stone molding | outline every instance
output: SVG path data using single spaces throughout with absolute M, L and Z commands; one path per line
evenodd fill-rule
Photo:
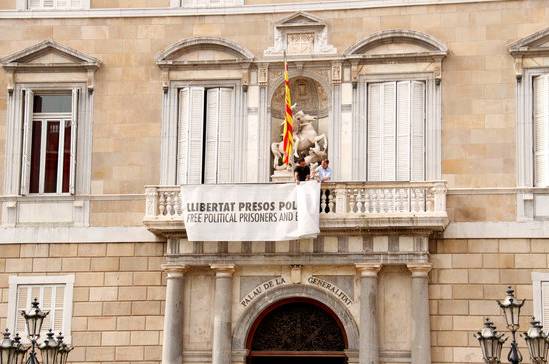
M 172 263 L 166 263 L 161 265 L 161 269 L 165 272 L 167 273 L 167 279 L 176 278 L 183 278 L 185 273 L 190 270 L 190 266 L 184 264 Z
M 294 285 L 286 285 L 277 287 L 269 291 L 269 295 L 264 295 L 260 297 L 254 302 L 249 305 L 237 321 L 234 327 L 232 346 L 233 353 L 245 350 L 246 341 L 250 328 L 262 312 L 272 304 L 286 298 L 299 297 L 310 298 L 322 303 L 331 309 L 337 316 L 341 322 L 345 331 L 348 342 L 348 351 L 354 351 L 359 349 L 359 332 L 358 327 L 350 311 L 334 296 L 316 287 L 307 285 L 296 284 Z
M 350 57 L 360 55 L 362 50 L 368 50 L 374 48 L 380 44 L 391 42 L 398 40 L 413 41 L 417 43 L 425 48 L 425 54 L 434 57 L 443 57 L 447 55 L 448 51 L 447 46 L 433 36 L 420 32 L 411 30 L 399 29 L 391 29 L 377 32 L 361 40 L 345 50 L 344 55 Z M 388 55 L 379 55 L 378 58 L 384 58 Z M 418 53 L 420 56 L 422 53 Z
M 300 54 L 305 54 L 313 56 L 318 55 L 327 55 L 337 53 L 337 49 L 328 43 L 328 32 L 327 25 L 324 21 L 317 17 L 302 11 L 299 11 L 277 22 L 274 27 L 274 44 L 263 52 L 265 56 L 281 56 L 283 52 L 289 48 L 288 39 L 288 35 L 297 34 L 313 33 L 314 39 L 312 43 L 312 49 L 306 52 Z M 301 53 L 292 53 L 298 55 Z
M 361 277 L 377 277 L 378 274 L 382 267 L 382 265 L 380 264 L 364 263 L 357 263 L 359 264 L 355 264 L 355 266 Z
M 179 62 L 170 60 L 170 56 L 186 48 L 198 46 L 204 46 L 213 45 L 223 47 L 235 52 L 241 56 L 243 61 L 251 62 L 254 58 L 254 56 L 252 52 L 237 43 L 221 37 L 194 37 L 190 38 L 186 38 L 171 45 L 157 55 L 156 62 L 159 66 L 170 66 L 180 64 L 188 65 L 189 64 L 200 63 L 199 61 L 193 62 Z
M 249 5 L 225 8 L 202 8 L 198 9 L 178 8 L 123 9 L 98 9 L 66 11 L 62 10 L 38 11 L 10 11 L 0 11 L 0 18 L 14 19 L 61 18 L 110 18 L 117 17 L 121 18 L 132 17 L 186 16 L 224 15 L 233 14 L 261 14 L 284 13 L 299 11 L 325 11 L 400 7 L 452 4 L 463 4 L 485 2 L 500 2 L 500 0 L 385 0 L 359 0 L 351 2 L 330 2 L 302 3 Z
M 412 276 L 412 278 L 424 278 L 428 277 L 428 273 L 430 272 L 432 268 L 432 264 L 408 264 L 407 267 L 411 272 Z
M 210 268 L 215 271 L 216 275 L 216 277 L 228 277 L 226 278 L 232 277 L 235 271 L 236 266 L 233 264 L 212 264 L 211 263 Z

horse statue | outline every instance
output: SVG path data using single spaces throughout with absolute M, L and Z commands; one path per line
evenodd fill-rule
M 294 133 L 293 137 L 294 143 L 294 154 L 290 156 L 289 167 L 291 168 L 294 164 L 294 158 L 301 158 L 299 157 L 309 158 L 308 165 L 312 160 L 313 164 L 322 154 L 325 158 L 327 155 L 328 141 L 326 135 L 317 133 L 313 126 L 313 122 L 316 117 L 306 114 L 301 110 L 293 114 L 294 124 Z M 284 154 L 283 141 L 271 143 L 271 150 L 273 154 L 273 165 L 276 170 L 282 170 L 287 168 L 282 162 Z M 295 103 L 291 108 L 293 112 L 296 107 Z

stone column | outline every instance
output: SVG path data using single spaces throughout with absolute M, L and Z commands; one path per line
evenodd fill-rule
M 212 364 L 230 364 L 232 352 L 231 343 L 232 345 L 231 324 L 232 298 L 232 282 L 235 266 L 231 264 L 217 264 L 210 267 L 216 271 L 214 314 L 213 342 L 212 353 Z
M 379 364 L 379 348 L 377 310 L 377 293 L 378 281 L 377 274 L 381 268 L 381 264 L 356 264 L 356 268 L 360 274 L 360 317 L 359 332 L 360 336 L 359 343 L 359 364 Z
M 411 271 L 412 277 L 411 313 L 412 317 L 412 341 L 411 354 L 412 364 L 431 364 L 430 320 L 428 290 L 428 273 L 431 269 L 431 264 L 411 264 L 406 266 Z
M 188 266 L 179 264 L 165 264 L 161 267 L 167 274 L 167 280 L 164 323 L 162 358 L 162 364 L 183 364 L 183 317 L 184 273 L 188 270 Z

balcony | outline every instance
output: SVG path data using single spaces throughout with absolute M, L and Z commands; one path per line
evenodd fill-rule
M 433 181 L 431 182 L 380 182 L 376 183 L 356 182 L 340 182 L 322 183 L 321 188 L 321 202 L 320 225 L 321 231 L 366 231 L 371 232 L 387 230 L 403 230 L 442 231 L 448 223 L 446 208 L 446 181 Z M 182 211 L 181 186 L 146 186 L 146 205 L 144 223 L 150 231 L 156 234 L 168 236 L 183 235 L 185 230 Z

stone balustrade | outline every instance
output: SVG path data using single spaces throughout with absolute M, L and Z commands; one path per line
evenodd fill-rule
M 357 229 L 379 230 L 384 229 L 415 229 L 440 231 L 444 229 L 448 223 L 446 208 L 446 181 L 429 181 L 425 182 L 337 182 L 323 183 L 321 187 L 320 206 L 320 225 L 322 230 Z M 184 232 L 181 192 L 181 186 L 147 186 L 145 191 L 146 199 L 146 206 L 144 220 L 145 225 L 156 234 Z

